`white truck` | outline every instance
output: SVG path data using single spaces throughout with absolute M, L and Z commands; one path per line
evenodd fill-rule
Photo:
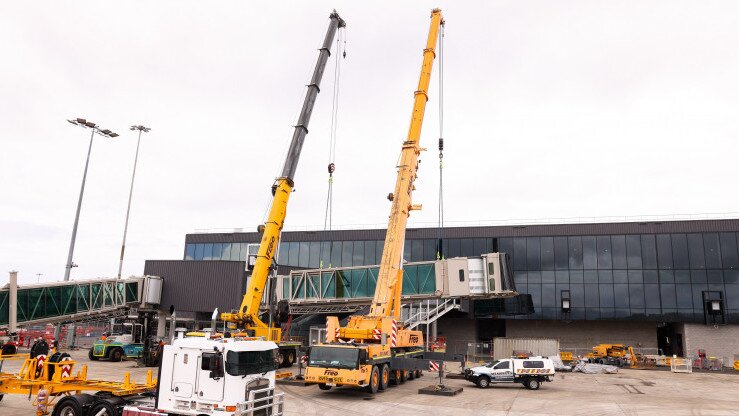
M 469 368 L 464 371 L 464 375 L 465 379 L 474 383 L 481 388 L 487 388 L 493 383 L 522 383 L 527 389 L 534 390 L 538 390 L 543 382 L 552 382 L 555 375 L 555 371 L 553 363 L 551 359 L 544 357 L 533 357 L 529 358 L 521 359 L 514 358 L 498 360 L 480 366 Z
M 278 356 L 278 347 L 274 342 L 251 339 L 212 337 L 206 332 L 205 336 L 179 337 L 172 344 L 164 347 L 155 399 L 129 398 L 121 400 L 115 413 L 103 414 L 109 416 L 120 414 L 124 416 L 201 415 L 236 416 L 278 416 L 283 415 L 284 393 L 275 393 L 275 370 L 279 367 Z

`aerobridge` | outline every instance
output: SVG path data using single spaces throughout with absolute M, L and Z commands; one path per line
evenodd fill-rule
M 137 309 L 158 303 L 161 295 L 162 279 L 154 276 L 132 277 L 124 279 L 106 278 L 24 285 L 17 285 L 16 276 L 11 272 L 10 284 L 0 289 L 0 328 L 9 328 L 14 331 L 17 326 L 22 326 L 51 323 L 76 323 L 125 315 L 132 309 Z

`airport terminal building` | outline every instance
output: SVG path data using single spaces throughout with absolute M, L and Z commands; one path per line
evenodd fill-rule
M 489 341 L 497 336 L 559 338 L 561 348 L 588 348 L 599 343 L 621 343 L 644 348 L 661 348 L 666 354 L 691 355 L 701 348 L 713 355 L 731 358 L 739 352 L 739 220 L 674 221 L 579 224 L 460 227 L 444 228 L 442 250 L 445 258 L 475 256 L 492 252 L 503 252 L 510 256 L 516 289 L 521 295 L 516 299 L 463 301 L 460 308 L 440 317 L 436 335 L 446 337 L 449 345 L 459 350 L 469 343 Z M 207 321 L 214 306 L 236 307 L 240 302 L 247 276 L 244 270 L 248 244 L 259 243 L 260 235 L 255 232 L 187 234 L 182 260 L 147 260 L 145 273 L 164 277 L 165 283 L 162 305 L 167 308 L 170 304 Z M 385 230 L 297 231 L 283 233 L 278 256 L 278 274 L 286 275 L 292 270 L 373 265 L 379 263 Z M 439 229 L 407 229 L 404 260 L 410 263 L 436 260 Z

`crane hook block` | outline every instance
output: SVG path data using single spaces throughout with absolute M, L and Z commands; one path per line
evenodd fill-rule
M 328 166 L 328 173 L 330 174 L 334 173 L 335 169 L 335 164 L 333 163 L 329 163 Z
M 392 202 L 394 199 L 394 195 L 393 193 L 389 193 L 387 197 L 388 200 Z
M 258 233 L 263 233 L 265 230 L 265 225 L 263 224 L 259 224 L 261 225 L 258 225 L 257 229 Z

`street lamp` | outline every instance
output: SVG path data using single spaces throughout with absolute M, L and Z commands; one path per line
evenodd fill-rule
M 119 137 L 117 136 L 119 135 L 107 129 L 101 129 L 94 123 L 82 118 L 66 120 L 70 123 L 91 130 L 90 141 L 82 181 L 77 207 L 69 250 L 67 262 L 65 268 L 64 280 L 68 281 L 70 277 L 71 269 L 77 265 L 73 263 L 73 255 L 79 219 L 84 190 L 94 135 L 97 134 L 104 137 L 111 138 Z
M 125 248 L 131 203 L 136 170 L 139 150 L 141 135 L 144 132 L 149 132 L 151 129 L 142 125 L 135 125 L 130 127 L 131 131 L 138 131 L 138 137 L 134 163 L 129 196 L 124 229 L 120 258 L 119 268 L 117 278 L 121 279 L 122 270 Z

